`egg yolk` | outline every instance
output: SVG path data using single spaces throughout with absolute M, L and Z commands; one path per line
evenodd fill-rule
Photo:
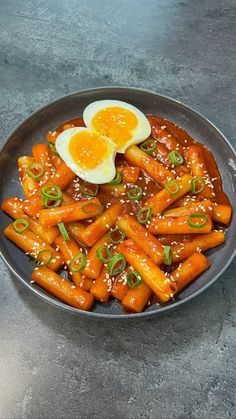
M 104 161 L 104 159 L 108 157 L 110 148 L 107 142 L 99 132 L 85 130 L 75 133 L 72 137 L 69 144 L 69 151 L 71 156 L 77 165 L 85 169 L 94 169 Z
M 112 107 L 108 107 L 101 110 L 95 114 L 92 120 L 92 127 L 98 131 L 102 134 L 107 136 L 113 140 L 117 145 L 118 148 L 120 148 L 126 144 L 132 137 L 132 132 L 137 126 L 138 122 L 137 118 L 135 114 L 129 110 L 116 106 Z

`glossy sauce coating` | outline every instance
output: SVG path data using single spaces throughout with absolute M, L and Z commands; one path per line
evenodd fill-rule
M 124 154 L 116 154 L 116 180 L 104 185 L 90 184 L 77 177 L 61 158 L 55 152 L 53 144 L 60 133 L 68 128 L 84 126 L 83 118 L 77 118 L 66 122 L 47 135 L 49 144 L 38 144 L 33 147 L 33 158 L 41 163 L 41 167 L 50 167 L 49 177 L 41 184 L 37 183 L 33 194 L 24 202 L 12 196 L 2 204 L 2 209 L 14 218 L 25 218 L 16 221 L 5 229 L 3 234 L 24 251 L 43 264 L 33 270 L 32 279 L 56 297 L 71 305 L 85 310 L 90 309 L 95 299 L 104 302 L 112 295 L 119 300 L 127 311 L 140 312 L 148 305 L 158 302 L 167 302 L 179 291 L 210 266 L 208 260 L 201 252 L 218 246 L 225 241 L 223 227 L 229 225 L 232 213 L 228 198 L 222 188 L 222 181 L 218 167 L 210 150 L 192 138 L 183 130 L 171 122 L 157 116 L 148 116 L 152 131 L 148 143 L 129 146 Z M 62 190 L 59 208 L 55 205 L 50 208 L 42 201 L 41 190 L 45 186 L 58 187 Z M 23 156 L 18 160 L 21 171 L 28 168 L 33 161 L 31 157 Z M 62 265 L 69 272 L 74 284 L 55 273 Z M 23 220 L 28 224 L 24 230 L 19 230 L 19 222 L 24 225 Z M 75 151 L 79 154 L 84 146 L 84 142 Z M 138 212 L 143 206 L 142 219 Z M 95 154 L 99 158 L 99 148 Z M 148 151 L 148 144 L 152 147 Z M 61 231 L 60 235 L 57 224 Z
M 166 126 L 165 130 L 177 140 L 183 147 L 187 147 L 194 144 L 198 144 L 202 148 L 208 172 L 214 187 L 214 191 L 216 195 L 215 202 L 219 204 L 231 205 L 227 196 L 223 191 L 222 180 L 217 164 L 212 153 L 206 146 L 199 142 L 194 140 L 187 132 L 173 123 L 165 119 L 158 117 L 152 117 L 148 119 L 150 120 L 152 126 L 152 130 L 155 130 L 155 125 Z
M 186 147 L 194 144 L 198 144 L 202 148 L 207 167 L 208 172 L 214 187 L 215 197 L 214 202 L 219 204 L 230 205 L 229 199 L 223 191 L 221 176 L 216 162 L 211 151 L 204 145 L 196 141 L 185 131 L 173 123 L 162 118 L 151 115 L 148 118 L 152 128 L 152 136 L 158 140 L 161 136 L 163 142 L 165 137 L 159 132 L 164 131 L 167 135 L 167 140 L 168 149 L 175 145 L 182 153 Z M 141 170 L 139 178 L 135 185 L 128 183 L 126 185 L 126 191 L 132 189 L 134 185 L 139 186 L 143 189 L 143 199 L 135 202 L 130 202 L 126 193 L 118 194 L 112 194 L 100 189 L 97 196 L 104 206 L 110 203 L 115 203 L 123 201 L 127 213 L 135 214 L 143 205 L 145 200 L 149 197 L 155 194 L 162 189 L 160 185 L 153 181 L 145 172 Z M 78 118 L 66 122 L 57 128 L 54 135 L 55 137 L 67 127 L 74 126 L 84 126 L 83 118 Z M 167 157 L 163 150 L 169 151 L 164 143 L 160 142 L 157 153 L 157 161 L 160 157 L 160 153 L 162 153 L 162 163 L 169 167 L 170 166 Z M 66 192 L 75 199 L 78 199 L 78 184 L 72 182 Z M 117 154 L 115 163 L 117 167 L 127 166 L 128 164 L 123 155 Z M 179 175 L 178 168 L 171 168 Z M 81 196 L 79 199 L 84 199 Z
M 186 132 L 171 122 L 159 117 L 152 116 L 148 117 L 151 124 L 152 130 L 151 138 L 156 138 L 158 146 L 152 157 L 161 163 L 172 172 L 175 176 L 179 177 L 185 175 L 190 170 L 185 166 L 174 167 L 171 163 L 169 157 L 169 152 L 174 147 L 181 152 L 184 158 L 187 147 L 196 144 L 200 146 L 203 151 L 208 173 L 214 187 L 215 197 L 213 201 L 218 204 L 230 205 L 227 195 L 222 191 L 222 182 L 220 173 L 214 158 L 210 150 L 200 143 L 196 141 Z M 118 203 L 122 203 L 124 208 L 124 213 L 131 215 L 135 215 L 149 197 L 157 194 L 163 187 L 158 184 L 141 169 L 138 179 L 135 184 L 123 181 L 118 185 L 111 187 L 104 187 L 100 184 L 97 197 L 104 206 L 108 207 L 113 204 Z M 163 237 L 159 234 L 158 241 L 163 245 L 174 245 L 178 242 L 183 243 L 189 240 L 193 240 L 193 235 L 184 234 L 172 236 L 164 235 Z M 81 180 L 77 177 L 69 186 L 65 192 L 74 199 L 78 201 L 85 198 L 80 191 Z M 84 126 L 83 118 L 78 118 L 67 122 L 59 127 L 53 134 L 54 138 L 64 129 L 73 126 Z M 127 195 L 127 191 L 139 185 L 143 191 L 143 198 L 139 201 L 130 201 Z M 117 154 L 115 162 L 117 168 L 127 167 L 130 166 L 123 154 Z M 177 266 L 174 262 L 170 268 L 162 264 L 160 268 L 167 272 L 172 270 Z M 81 222 L 86 226 L 93 220 L 85 220 Z M 90 250 L 88 247 L 81 243 L 86 253 Z M 126 295 L 128 288 L 126 284 L 122 284 Z M 197 202 L 199 200 L 199 196 L 194 196 Z M 150 304 L 156 303 L 155 298 Z M 128 306 L 123 306 L 129 311 Z M 184 196 L 191 196 L 190 193 Z M 142 285 L 146 288 L 146 283 Z M 133 290 L 128 290 L 132 294 Z M 151 298 L 149 293 L 147 298 Z

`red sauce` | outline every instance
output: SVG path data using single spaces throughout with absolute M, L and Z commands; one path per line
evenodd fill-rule
M 106 205 L 110 203 L 114 204 L 115 203 L 122 202 L 125 208 L 125 212 L 130 214 L 134 214 L 144 205 L 144 201 L 149 197 L 155 194 L 162 189 L 162 188 L 142 171 L 141 170 L 140 176 L 138 180 L 135 184 L 126 183 L 126 191 L 119 196 L 115 196 L 108 192 L 105 192 L 100 189 L 97 196 L 103 205 Z M 139 201 L 130 201 L 127 196 L 127 192 L 136 186 L 140 186 L 143 191 L 143 199 Z M 80 196 L 76 190 L 75 184 L 72 182 L 69 186 L 66 191 L 69 195 L 75 199 Z M 119 163 L 116 162 L 116 166 L 121 166 L 121 160 L 122 160 L 121 156 L 118 156 Z
M 167 131 L 170 135 L 174 137 L 176 141 L 182 145 L 183 147 L 187 147 L 195 143 L 196 144 L 200 145 L 203 151 L 208 173 L 211 179 L 214 189 L 216 196 L 215 202 L 219 203 L 217 204 L 231 205 L 227 196 L 223 191 L 222 180 L 217 164 L 211 151 L 204 145 L 195 140 L 184 130 L 173 123 L 165 119 L 158 117 L 148 117 L 152 125 L 152 130 L 154 130 L 156 125 L 157 127 L 165 126 L 165 131 Z
M 69 125 L 76 127 L 85 127 L 85 125 L 82 116 L 81 118 L 77 118 L 67 121 L 61 125 L 56 129 L 56 131 L 58 134 L 64 130 L 68 128 L 69 128 Z M 67 128 L 64 126 L 67 125 L 68 125 Z
M 227 195 L 223 192 L 221 176 L 215 160 L 210 150 L 202 144 L 196 141 L 184 130 L 173 123 L 167 120 L 157 116 L 148 116 L 152 129 L 152 136 L 157 140 L 158 146 L 157 150 L 153 156 L 165 166 L 171 168 L 169 157 L 169 152 L 174 148 L 183 153 L 186 148 L 193 144 L 199 144 L 202 148 L 208 172 L 214 187 L 214 191 L 216 195 L 215 202 L 222 204 L 230 205 Z M 139 178 L 135 185 L 130 183 L 126 183 L 126 191 L 120 195 L 104 191 L 100 189 L 97 195 L 103 205 L 111 204 L 119 202 L 123 202 L 126 212 L 135 214 L 143 206 L 146 199 L 155 194 L 162 189 L 159 185 L 155 182 L 143 171 L 141 171 Z M 66 122 L 58 127 L 52 134 L 55 139 L 58 134 L 71 126 L 85 126 L 82 118 L 77 118 Z M 143 200 L 133 202 L 128 199 L 126 192 L 135 186 L 140 186 L 143 190 Z M 66 191 L 69 195 L 78 200 L 83 199 L 78 192 L 79 186 L 79 181 L 76 185 L 73 181 Z M 116 166 L 128 166 L 123 154 L 117 154 L 115 162 Z M 181 169 L 175 168 L 177 174 L 181 176 Z

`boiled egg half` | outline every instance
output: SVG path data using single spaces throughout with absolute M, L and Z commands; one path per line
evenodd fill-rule
M 83 118 L 86 126 L 91 129 L 98 131 L 99 133 L 108 137 L 115 143 L 117 153 L 125 153 L 126 149 L 131 145 L 140 143 L 150 136 L 151 132 L 151 127 L 149 122 L 145 115 L 140 110 L 134 106 L 125 102 L 117 100 L 103 100 L 99 101 L 96 101 L 88 105 L 83 112 Z
M 82 179 L 88 182 L 96 184 L 101 184 L 109 182 L 114 179 L 116 173 L 115 164 L 116 144 L 109 138 L 100 132 L 93 129 L 81 127 L 76 127 L 67 129 L 59 134 L 55 144 L 57 152 L 71 170 Z

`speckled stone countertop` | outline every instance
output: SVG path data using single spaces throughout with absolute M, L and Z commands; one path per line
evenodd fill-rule
M 81 319 L 61 312 L 35 297 L 16 280 L 1 261 L 0 322 L 0 418 L 96 418 L 219 419 L 236 417 L 235 398 L 236 302 L 236 260 L 219 280 L 198 299 L 167 316 L 146 321 L 120 322 L 109 322 Z M 1 141 L 32 111 L 58 97 L 77 90 L 106 85 L 124 85 L 148 88 L 182 101 L 201 112 L 221 129 L 235 147 L 236 71 L 235 50 L 236 24 L 236 5 L 235 0 L 65 0 L 2 0 L 0 7 L 0 115 Z

